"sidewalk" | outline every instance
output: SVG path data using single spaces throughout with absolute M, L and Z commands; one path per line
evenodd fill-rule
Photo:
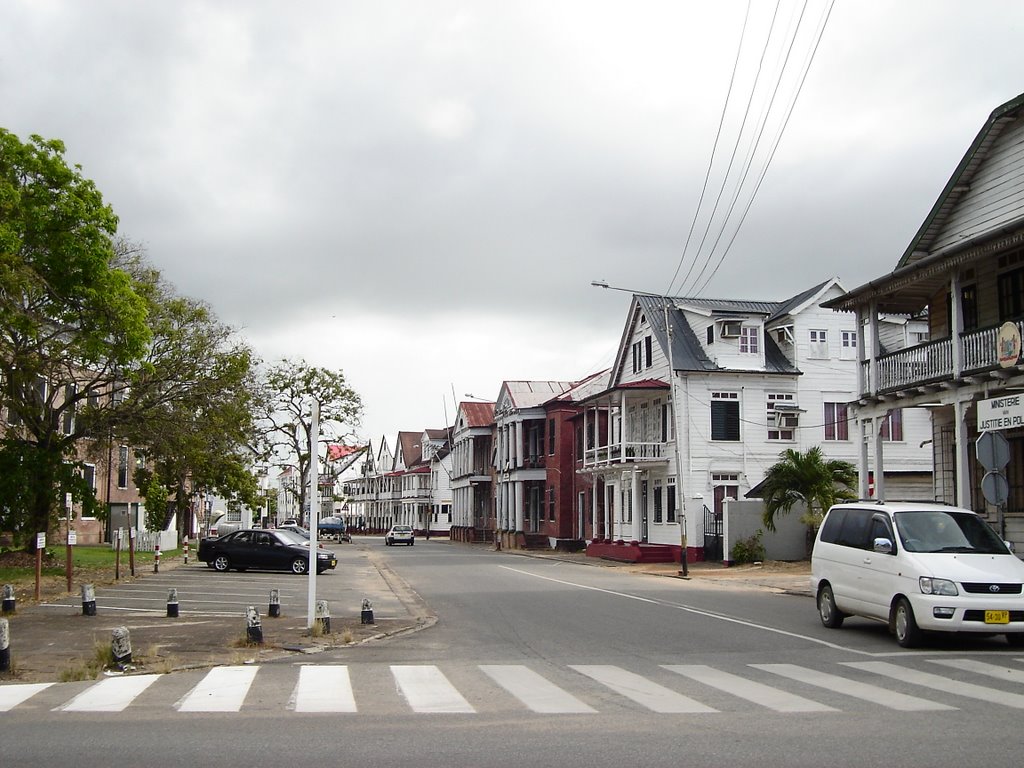
M 51 606 L 19 603 L 16 613 L 8 615 L 11 671 L 0 673 L 0 684 L 67 681 L 102 676 L 99 660 L 110 648 L 113 629 L 124 626 L 130 630 L 133 673 L 160 673 L 225 664 L 249 664 L 365 643 L 430 626 L 437 620 L 425 603 L 374 551 L 375 540 L 361 541 L 357 538 L 346 559 L 350 561 L 338 586 L 343 594 L 340 606 L 359 606 L 363 596 L 369 596 L 377 606 L 387 603 L 403 607 L 406 615 L 383 617 L 378 611 L 373 625 L 362 625 L 359 610 L 332 608 L 331 634 L 314 637 L 308 631 L 306 613 L 267 618 L 265 606 L 261 607 L 263 646 L 246 644 L 246 617 L 193 617 L 167 618 L 163 613 L 104 612 L 102 603 L 103 585 L 97 585 L 97 616 L 83 616 L 81 610 L 56 610 Z M 504 550 L 503 554 L 565 561 L 595 567 L 615 568 L 626 572 L 678 579 L 682 589 L 685 585 L 729 589 L 755 589 L 787 594 L 812 595 L 809 585 L 809 563 L 768 563 L 729 567 L 711 563 L 690 564 L 688 578 L 680 577 L 679 564 L 632 564 L 587 557 L 581 553 Z M 163 562 L 161 571 L 195 567 L 174 559 Z M 132 583 L 145 584 L 146 574 L 140 574 Z

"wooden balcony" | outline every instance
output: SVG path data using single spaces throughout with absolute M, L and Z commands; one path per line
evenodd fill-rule
M 643 442 L 629 441 L 623 444 L 597 446 L 586 449 L 584 459 L 584 467 L 593 467 L 624 463 L 662 462 L 668 458 L 667 444 L 662 442 Z
M 953 367 L 953 347 L 951 338 L 940 339 L 896 351 L 878 358 L 877 363 L 878 380 L 876 388 L 870 385 L 870 361 L 861 361 L 861 392 L 866 395 L 896 392 L 930 384 L 953 380 L 960 377 L 995 369 L 999 366 L 996 341 L 999 325 L 963 333 L 959 338 L 961 369 L 958 374 Z M 1016 324 L 1024 336 L 1024 320 L 1019 320 Z

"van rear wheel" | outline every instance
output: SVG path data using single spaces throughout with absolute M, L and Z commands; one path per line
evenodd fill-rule
M 922 633 L 917 624 L 909 601 L 901 596 L 897 602 L 894 609 L 893 626 L 898 644 L 902 647 L 909 648 L 917 646 L 921 641 Z
M 817 600 L 817 604 L 821 621 L 824 626 L 828 628 L 840 628 L 846 616 L 836 607 L 833 593 L 830 585 L 826 584 L 819 589 Z

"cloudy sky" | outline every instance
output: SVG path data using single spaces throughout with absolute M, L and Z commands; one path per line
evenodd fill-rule
M 892 269 L 991 109 L 1024 91 L 1024 4 L 1012 0 L 758 1 L 748 10 L 747 0 L 526 2 L 208 2 L 0 0 L 0 125 L 18 134 L 59 138 L 120 215 L 122 235 L 146 245 L 151 259 L 183 293 L 206 300 L 268 360 L 287 356 L 342 370 L 365 401 L 364 438 L 444 426 L 465 392 L 493 400 L 503 379 L 579 379 L 610 364 L 624 321 L 628 295 L 592 288 L 591 280 L 647 291 L 746 299 L 780 300 L 835 275 L 850 289 Z

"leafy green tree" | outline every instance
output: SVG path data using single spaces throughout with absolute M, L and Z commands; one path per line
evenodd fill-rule
M 849 461 L 825 459 L 818 445 L 804 452 L 788 449 L 780 453 L 780 460 L 769 468 L 766 474 L 763 490 L 764 507 L 763 524 L 767 530 L 774 531 L 776 516 L 791 512 L 794 506 L 800 504 L 805 507 L 804 521 L 808 526 L 809 533 L 814 533 L 826 510 L 838 501 L 856 497 L 851 489 L 857 480 L 857 470 Z
M 311 406 L 314 399 L 319 403 L 320 438 L 317 444 L 325 449 L 329 443 L 353 441 L 362 413 L 361 397 L 348 385 L 343 372 L 308 365 L 304 360 L 282 360 L 268 369 L 263 379 L 263 452 L 269 462 L 279 467 L 296 466 L 299 480 L 289 491 L 296 496 L 304 517 L 306 508 L 310 462 L 311 422 Z
M 87 433 L 89 418 L 76 418 L 80 409 L 97 413 L 113 405 L 126 373 L 140 363 L 152 338 L 147 323 L 147 304 L 130 275 L 116 266 L 114 240 L 118 220 L 92 181 L 82 177 L 80 167 L 67 164 L 63 143 L 34 136 L 24 143 L 6 129 L 0 129 L 0 392 L 6 412 L 6 426 L 0 445 L 0 466 L 8 470 L 0 479 L 0 528 L 21 531 L 21 541 L 32 549 L 36 531 L 48 531 L 68 493 L 80 501 L 87 500 L 87 489 L 76 472 L 76 443 Z
M 258 441 L 256 417 L 261 411 L 252 351 L 229 327 L 219 322 L 207 304 L 175 294 L 135 252 L 126 261 L 126 269 L 137 275 L 151 274 L 144 282 L 149 288 L 147 295 L 153 340 L 143 361 L 129 379 L 130 393 L 110 428 L 145 450 L 146 465 L 136 470 L 136 482 L 140 489 L 148 489 L 152 477 L 160 477 L 170 493 L 162 520 L 153 519 L 153 527 L 164 529 L 177 514 L 179 533 L 188 534 L 193 500 L 200 494 L 214 493 L 228 500 L 252 507 L 258 506 L 258 485 L 254 474 L 255 446 Z

